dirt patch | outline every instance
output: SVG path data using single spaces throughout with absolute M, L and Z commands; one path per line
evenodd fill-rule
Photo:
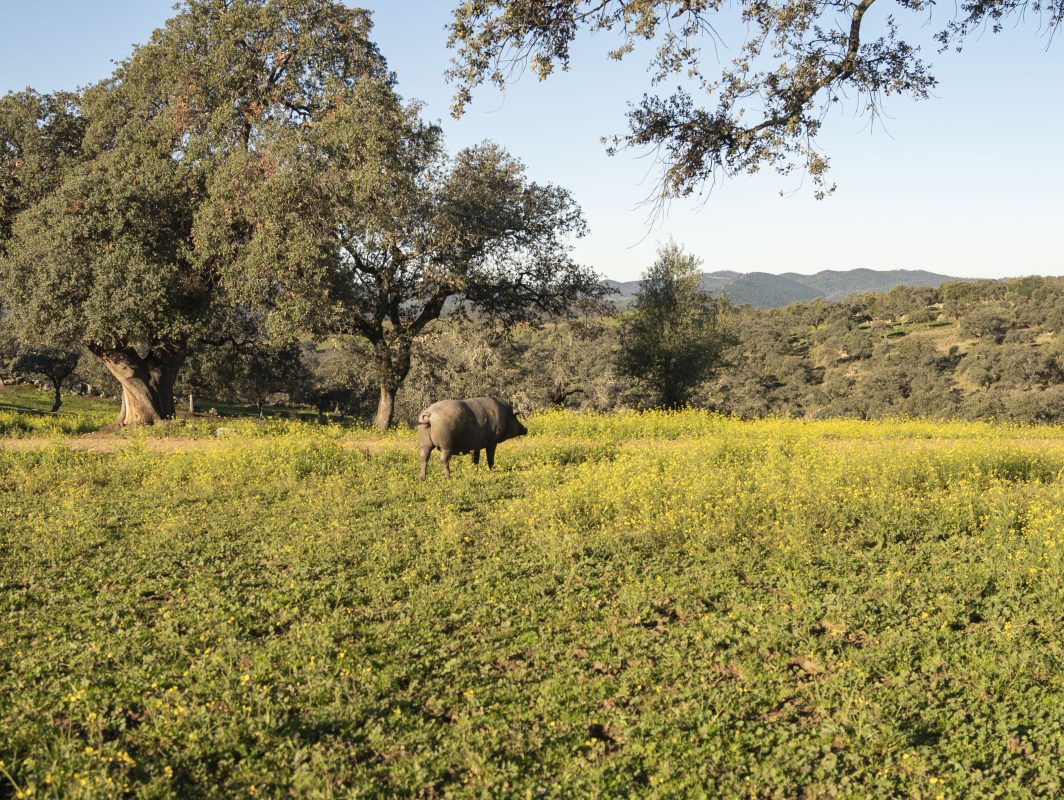
M 218 444 L 218 440 L 210 439 L 182 439 L 176 438 L 132 439 L 112 434 L 87 434 L 79 436 L 71 436 L 56 438 L 42 437 L 0 438 L 0 448 L 10 450 L 23 451 L 44 449 L 54 446 L 59 446 L 78 451 L 97 452 L 114 452 L 133 445 L 138 442 L 150 451 L 163 453 L 202 450 Z
M 75 436 L 55 437 L 0 437 L 0 449 L 19 451 L 39 450 L 59 446 L 78 451 L 107 453 L 113 452 L 138 444 L 153 453 L 199 452 L 220 446 L 228 441 L 233 441 L 233 437 L 210 437 L 198 438 L 176 437 L 157 437 L 131 438 L 112 433 L 100 432 Z M 370 438 L 351 438 L 337 441 L 343 448 L 358 450 L 373 455 L 389 450 L 401 449 L 413 446 L 413 441 L 408 443 Z M 269 438 L 253 438 L 240 440 L 249 443 L 259 442 L 268 442 Z

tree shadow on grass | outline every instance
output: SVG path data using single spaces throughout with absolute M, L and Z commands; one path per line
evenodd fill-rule
M 46 416 L 50 417 L 62 414 L 64 412 L 53 412 L 25 405 L 14 403 L 0 401 L 0 410 L 9 411 L 40 416 Z

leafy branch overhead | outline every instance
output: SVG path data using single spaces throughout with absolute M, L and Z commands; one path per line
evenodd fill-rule
M 923 27 L 934 0 L 824 0 L 742 0 L 735 7 L 716 0 L 468 0 L 455 9 L 448 44 L 456 52 L 448 76 L 456 85 L 453 113 L 461 116 L 478 86 L 487 82 L 502 88 L 527 67 L 541 79 L 570 66 L 572 45 L 582 33 L 613 33 L 620 40 L 609 56 L 622 60 L 644 43 L 654 48 L 649 67 L 654 86 L 677 80 L 682 83 L 669 94 L 646 94 L 628 110 L 629 132 L 610 139 L 609 153 L 621 148 L 651 148 L 662 162 L 658 199 L 688 196 L 721 177 L 769 168 L 786 175 L 800 165 L 812 177 L 818 198 L 835 189 L 827 181 L 828 158 L 815 145 L 828 110 L 848 94 L 855 94 L 860 110 L 876 117 L 885 97 L 898 94 L 924 100 L 937 82 L 916 46 L 902 37 L 900 20 Z M 1005 19 L 1029 13 L 1039 18 L 1051 36 L 1064 18 L 1064 0 L 965 0 L 958 8 L 958 15 L 935 36 L 940 48 L 960 48 L 968 36 L 986 26 L 998 31 Z M 730 62 L 719 61 L 723 42 L 716 25 L 735 24 L 745 37 Z M 706 69 L 703 60 L 721 65 Z

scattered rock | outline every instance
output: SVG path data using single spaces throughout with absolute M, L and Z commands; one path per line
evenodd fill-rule
M 817 675 L 823 672 L 823 669 L 811 656 L 803 655 L 791 659 L 786 665 L 790 667 L 810 676 Z
M 833 638 L 840 638 L 847 632 L 847 626 L 843 623 L 835 623 L 827 619 L 823 619 L 813 626 L 812 631 L 815 635 L 822 636 L 827 636 Z
M 715 664 L 712 669 L 724 678 L 741 682 L 746 682 L 746 677 L 741 667 L 735 664 Z

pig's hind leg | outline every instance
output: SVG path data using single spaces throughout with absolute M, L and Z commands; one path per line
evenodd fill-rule
M 419 477 L 421 481 L 426 479 L 428 463 L 430 455 L 433 449 L 432 445 L 423 446 L 419 447 L 420 471 Z

